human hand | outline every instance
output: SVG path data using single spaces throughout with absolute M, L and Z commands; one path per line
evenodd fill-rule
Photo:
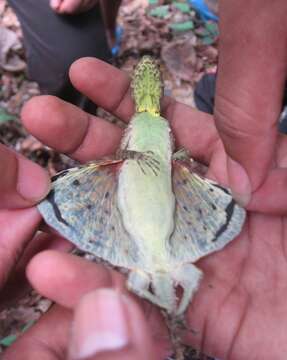
M 99 1 L 100 0 L 50 0 L 50 5 L 52 9 L 56 12 L 60 14 L 72 14 L 84 12 L 89 10 L 95 6 Z
M 55 251 L 46 251 L 34 258 L 30 264 L 27 271 L 28 276 L 35 286 L 41 291 L 42 286 L 52 299 L 57 292 L 57 305 L 42 317 L 36 325 L 28 330 L 5 354 L 4 360 L 32 359 L 36 357 L 40 359 L 76 359 L 85 358 L 97 351 L 97 358 L 102 359 L 98 352 L 104 351 L 103 358 L 155 360 L 165 357 L 168 351 L 163 344 L 167 343 L 167 335 L 166 330 L 162 339 L 163 322 L 157 311 L 148 304 L 139 303 L 124 287 L 124 276 L 116 272 L 69 254 L 61 254 Z M 143 309 L 153 313 L 152 319 L 157 321 L 153 326 L 152 334 L 159 334 L 159 345 L 154 347 L 151 340 Z M 59 276 L 50 277 L 52 270 L 50 266 L 57 266 Z M 35 275 L 40 270 L 41 284 L 39 289 Z M 48 277 L 45 279 L 45 270 L 48 270 Z M 41 260 L 45 261 L 40 265 Z
M 20 155 L 14 152 L 3 145 L 0 145 L 0 229 L 0 290 L 1 294 L 0 299 L 0 308 L 10 297 L 12 289 L 9 285 L 9 292 L 7 282 L 12 272 L 19 277 L 20 269 L 23 273 L 23 266 L 29 259 L 28 252 L 30 255 L 34 254 L 38 245 L 33 245 L 29 243 L 33 236 L 41 219 L 35 208 L 30 208 L 49 192 L 50 182 L 48 175 L 42 168 Z M 15 288 L 19 290 L 23 282 L 19 281 Z M 14 289 L 13 294 L 15 295 Z
M 203 271 L 205 276 L 187 312 L 188 327 L 193 331 L 188 332 L 185 341 L 211 355 L 224 359 L 284 359 L 287 345 L 285 339 L 287 312 L 286 296 L 287 264 L 285 251 L 287 243 L 286 216 L 258 214 L 261 209 L 260 194 L 255 193 L 253 202 L 244 228 L 241 234 L 224 249 L 201 260 L 197 264 Z M 73 316 L 71 310 L 76 309 L 77 336 L 81 344 L 88 325 L 92 337 L 103 331 L 102 320 L 107 326 L 112 326 L 110 319 L 112 311 L 101 307 L 97 301 L 99 293 L 90 298 L 95 305 L 95 311 L 90 310 L 90 302 L 83 306 L 90 315 L 91 324 L 80 326 L 81 317 L 77 317 L 83 303 L 79 302 L 83 295 L 97 288 L 114 287 L 125 293 L 123 276 L 112 271 L 70 255 L 53 252 L 44 252 L 33 259 L 28 269 L 28 278 L 39 292 L 57 302 L 60 306 L 48 314 L 8 351 L 6 359 L 20 360 L 29 354 L 42 352 L 48 359 L 54 359 L 54 353 L 64 359 L 66 350 L 71 343 L 80 344 L 73 338 L 68 340 L 68 334 Z M 27 129 L 46 144 L 79 160 L 85 162 L 115 152 L 121 137 L 121 129 L 97 117 L 89 115 L 74 106 L 52 97 L 32 98 L 23 111 L 23 120 Z M 226 154 L 211 117 L 167 98 L 163 102 L 164 114 L 170 121 L 178 146 L 188 148 L 194 157 L 210 165 L 208 175 L 227 185 Z M 100 106 L 126 121 L 132 116 L 134 109 L 129 90 L 129 78 L 122 72 L 98 60 L 88 58 L 77 61 L 71 68 L 71 80 L 76 88 Z M 142 310 L 136 307 L 134 323 L 140 330 L 148 352 L 152 348 L 158 359 L 164 357 L 168 345 L 166 341 L 167 330 L 159 317 L 158 310 L 141 300 L 137 301 Z M 283 140 L 277 144 L 276 163 L 279 168 L 284 166 L 286 146 Z M 114 352 L 113 355 L 97 355 L 97 359 L 107 359 L 118 358 L 129 359 L 127 353 Z M 276 195 L 272 200 L 274 208 L 287 194 L 281 191 L 280 197 Z M 143 358 L 142 348 L 137 345 L 133 348 L 139 358 Z M 132 330 L 128 335 L 130 343 L 135 344 L 135 335 Z M 104 318 L 97 322 L 96 318 L 100 312 Z M 125 295 L 130 297 L 128 301 L 135 301 L 133 295 Z M 58 138 L 65 138 L 66 142 L 59 142 Z M 114 329 L 104 328 L 105 332 Z M 141 311 L 146 315 L 144 320 Z
M 276 160 L 279 145 L 282 150 L 285 136 L 278 136 L 277 124 L 282 104 L 283 93 L 286 77 L 286 65 L 287 51 L 286 47 L 287 33 L 286 21 L 287 1 L 279 0 L 275 3 L 267 0 L 256 0 L 247 2 L 243 5 L 236 0 L 219 0 L 219 6 L 220 20 L 219 61 L 215 100 L 215 119 L 216 125 L 229 157 L 228 163 L 228 170 L 229 182 L 234 194 L 243 204 L 247 204 L 251 200 L 250 206 L 257 206 L 267 212 L 286 212 L 286 200 L 284 196 L 280 199 L 287 186 L 286 171 L 279 167 Z M 260 194 L 257 200 L 253 197 Z M 287 166 L 285 160 L 283 166 Z
M 125 292 L 123 275 L 72 255 L 46 251 L 34 257 L 28 268 L 28 276 L 32 284 L 39 292 L 55 301 L 60 305 L 45 315 L 36 326 L 30 330 L 8 350 L 5 360 L 20 360 L 30 358 L 37 354 L 39 358 L 50 360 L 67 358 L 65 354 L 69 353 L 69 359 L 82 359 L 94 354 L 90 359 L 155 359 L 166 359 L 171 346 L 167 341 L 167 330 L 156 308 L 141 300 L 136 301 L 132 295 Z M 210 355 L 225 359 L 285 359 L 286 345 L 285 339 L 287 315 L 286 297 L 287 293 L 286 284 L 287 279 L 285 247 L 286 243 L 286 218 L 251 214 L 244 232 L 225 249 L 202 260 L 198 265 L 204 272 L 205 276 L 187 312 L 187 324 L 191 331 L 185 338 L 185 343 L 200 349 Z M 116 293 L 125 294 L 125 297 L 101 292 L 90 294 L 88 298 L 82 297 L 90 292 L 103 287 L 117 289 Z

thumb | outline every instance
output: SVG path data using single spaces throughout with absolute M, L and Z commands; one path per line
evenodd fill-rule
M 285 44 L 287 36 L 286 28 L 281 25 L 287 10 L 287 1 L 279 0 L 275 5 L 264 1 L 265 6 L 262 6 L 262 0 L 257 0 L 246 3 L 244 9 L 237 0 L 221 0 L 219 65 L 216 90 L 215 107 L 215 117 L 216 125 L 228 155 L 227 167 L 230 185 L 236 198 L 246 205 L 249 201 L 252 193 L 256 191 L 264 181 L 270 168 L 273 164 L 275 146 L 277 139 L 277 124 L 282 102 L 286 68 L 286 49 Z
M 69 353 L 72 360 L 84 359 L 127 360 L 133 360 L 156 359 L 152 347 L 152 342 L 145 319 L 138 305 L 130 298 L 110 289 L 101 289 L 96 291 L 89 293 L 83 297 L 76 309 L 70 342 L 70 346 Z

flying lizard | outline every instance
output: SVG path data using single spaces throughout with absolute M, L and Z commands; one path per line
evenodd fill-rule
M 177 318 L 183 316 L 203 276 L 202 271 L 193 264 L 202 257 L 220 250 L 240 233 L 245 219 L 245 210 L 238 205 L 232 197 L 230 190 L 213 181 L 206 179 L 193 170 L 195 161 L 188 157 L 184 158 L 174 151 L 171 129 L 167 120 L 160 115 L 160 101 L 163 87 L 159 68 L 151 57 L 144 56 L 137 65 L 134 71 L 132 85 L 135 112 L 122 138 L 119 150 L 115 156 L 63 171 L 53 178 L 52 188 L 46 199 L 37 205 L 46 223 L 82 250 L 92 254 L 117 268 L 128 270 L 127 287 L 140 297 L 148 300 L 162 309 L 170 316 Z M 181 287 L 182 294 L 179 299 L 176 294 L 177 287 Z

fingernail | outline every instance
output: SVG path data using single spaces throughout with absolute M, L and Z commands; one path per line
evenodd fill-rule
M 20 195 L 25 199 L 29 201 L 36 202 L 40 200 L 46 196 L 50 189 L 50 180 L 45 170 L 38 165 L 27 159 L 21 157 L 18 162 L 18 179 L 17 190 Z
M 251 198 L 251 183 L 249 179 L 248 175 L 244 168 L 237 162 L 229 157 L 227 157 L 227 166 L 229 185 L 232 191 L 232 195 L 239 205 L 245 207 L 249 202 Z
M 71 343 L 71 355 L 72 359 L 84 359 L 102 352 L 106 352 L 119 350 L 127 346 L 129 342 L 128 328 L 122 296 L 113 290 L 107 289 L 101 289 L 86 295 L 81 301 L 76 311 Z

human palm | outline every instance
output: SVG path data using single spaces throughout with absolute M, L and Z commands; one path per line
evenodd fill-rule
M 286 220 L 283 215 L 268 215 L 259 213 L 260 205 L 265 204 L 262 193 L 268 193 L 269 185 L 267 180 L 266 191 L 259 188 L 259 195 L 255 194 L 245 226 L 241 234 L 224 249 L 199 261 L 198 265 L 203 271 L 205 276 L 187 312 L 187 321 L 190 329 L 187 333 L 185 341 L 211 355 L 226 359 L 283 359 L 286 351 L 285 333 L 284 329 L 287 318 L 287 305 L 285 300 L 287 293 L 287 264 L 285 260 Z M 60 254 L 54 251 L 47 251 L 35 256 L 28 268 L 28 276 L 33 285 L 43 294 L 54 300 L 58 305 L 8 351 L 5 359 L 23 359 L 37 351 L 42 351 L 48 360 L 56 358 L 54 353 L 67 347 L 67 333 L 72 321 L 73 311 L 82 296 L 96 288 L 109 287 L 121 288 L 121 292 L 127 293 L 124 287 L 124 277 L 116 272 L 67 254 Z M 51 97 L 38 97 L 27 104 L 23 112 L 23 120 L 27 129 L 46 144 L 83 162 L 116 152 L 121 135 L 121 129 L 96 117 L 91 117 L 73 106 Z M 189 149 L 194 157 L 210 165 L 208 175 L 222 183 L 228 185 L 225 162 L 226 158 L 223 146 L 217 134 L 212 118 L 166 98 L 163 104 L 164 114 L 171 122 L 177 146 Z M 108 65 L 93 59 L 82 59 L 71 67 L 71 80 L 77 88 L 101 106 L 127 122 L 134 112 L 129 90 L 129 80 L 126 75 Z M 159 311 L 154 307 L 141 300 L 137 300 L 147 319 L 147 325 L 137 324 L 147 332 L 146 325 L 152 334 L 151 345 L 152 355 L 140 358 L 164 358 L 167 354 L 166 328 L 163 321 L 159 320 Z M 278 166 L 284 166 L 284 142 L 280 140 L 275 162 Z M 66 358 L 63 350 L 57 358 Z M 61 332 L 55 326 L 61 322 Z M 42 348 L 43 339 L 47 346 Z M 59 142 L 59 137 L 66 140 Z

